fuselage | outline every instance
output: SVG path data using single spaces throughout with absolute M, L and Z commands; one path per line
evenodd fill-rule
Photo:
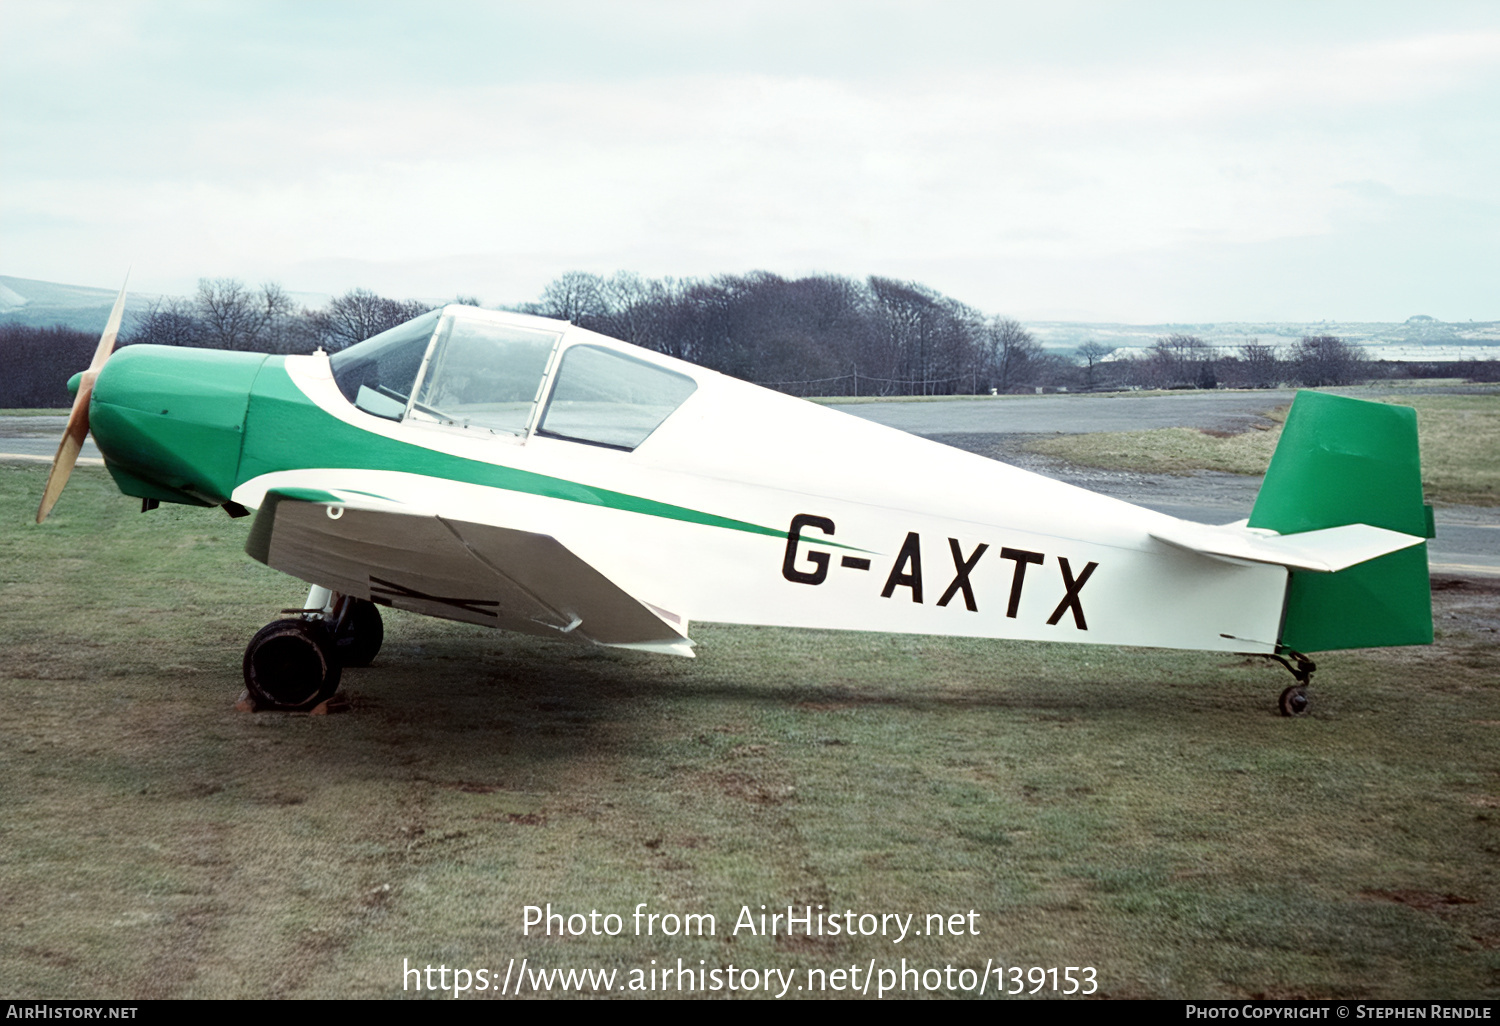
M 740 381 L 559 322 L 502 314 L 454 311 L 458 325 L 492 322 L 555 335 L 530 400 L 506 405 L 508 421 L 439 415 L 431 382 L 439 361 L 429 353 L 407 398 L 403 415 L 362 389 L 358 406 L 327 356 L 269 356 L 138 346 L 118 352 L 100 375 L 91 407 L 96 440 L 123 491 L 143 497 L 257 508 L 269 489 L 310 489 L 358 498 L 368 508 L 433 515 L 549 535 L 638 599 L 690 620 L 1269 653 L 1277 646 L 1288 576 L 1283 567 L 1208 558 L 1151 537 L 1173 518 Z M 569 368 L 610 355 L 671 374 L 676 406 L 642 437 L 599 433 L 565 418 Z

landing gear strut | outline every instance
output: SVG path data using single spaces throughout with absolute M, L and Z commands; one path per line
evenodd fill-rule
M 1284 655 L 1278 653 L 1268 657 L 1280 663 L 1291 672 L 1297 683 L 1284 689 L 1278 700 L 1278 707 L 1281 715 L 1288 717 L 1302 716 L 1307 713 L 1310 703 L 1307 689 L 1311 682 L 1311 677 L 1316 668 L 1315 663 L 1305 655 L 1288 649 Z
M 282 611 L 296 616 L 275 621 L 258 631 L 246 648 L 243 666 L 247 691 L 255 708 L 306 712 L 335 695 L 344 666 L 368 666 L 378 652 L 383 640 L 383 623 L 374 604 L 313 586 L 303 608 Z

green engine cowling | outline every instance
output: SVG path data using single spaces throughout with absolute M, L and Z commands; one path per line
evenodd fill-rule
M 135 497 L 202 506 L 220 505 L 229 500 L 237 481 L 246 414 L 254 381 L 267 358 L 266 354 L 136 344 L 121 349 L 110 358 L 98 375 L 89 409 L 90 428 L 111 475 L 122 492 Z

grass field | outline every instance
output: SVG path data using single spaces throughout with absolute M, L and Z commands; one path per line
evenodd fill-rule
M 344 675 L 352 711 L 323 717 L 236 713 L 242 646 L 256 628 L 302 598 L 300 585 L 244 557 L 245 524 L 216 511 L 167 507 L 141 516 L 97 468 L 81 468 L 46 526 L 29 524 L 47 467 L 0 464 L 0 801 L 0 994 L 23 997 L 400 997 L 402 961 L 504 972 L 511 957 L 539 967 L 642 969 L 661 964 L 789 970 L 888 967 L 1093 966 L 1104 997 L 1490 997 L 1500 995 L 1500 684 L 1495 591 L 1458 581 L 1440 590 L 1437 647 L 1325 656 L 1308 718 L 1280 719 L 1273 700 L 1289 678 L 1278 666 L 1221 655 L 695 625 L 699 660 L 597 652 L 389 612 L 387 645 L 374 667 Z M 768 938 L 730 932 L 741 907 L 821 904 L 836 912 L 977 913 L 978 936 Z M 622 937 L 522 937 L 523 906 L 569 911 L 625 915 Z M 642 901 L 653 911 L 715 913 L 717 937 L 629 937 L 629 913 Z
M 1267 412 L 1279 424 L 1228 436 L 1187 428 L 1067 435 L 1041 438 L 1029 444 L 1031 450 L 1087 466 L 1145 472 L 1183 473 L 1200 469 L 1263 475 L 1280 435 L 1279 422 L 1285 420 L 1285 407 Z M 1500 395 L 1422 395 L 1381 400 L 1417 409 L 1424 486 L 1429 502 L 1500 506 Z

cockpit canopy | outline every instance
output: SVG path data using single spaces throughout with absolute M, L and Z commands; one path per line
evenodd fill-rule
M 522 439 L 530 434 L 625 450 L 634 450 L 698 387 L 693 378 L 608 346 L 579 341 L 564 345 L 565 325 L 553 330 L 546 321 L 453 305 L 428 313 L 333 355 L 330 363 L 342 394 L 363 412 L 391 420 L 442 425 Z

